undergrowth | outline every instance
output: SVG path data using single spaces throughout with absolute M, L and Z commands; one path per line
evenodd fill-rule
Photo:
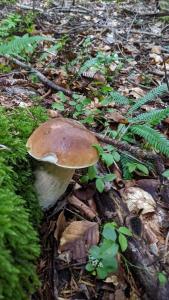
M 27 153 L 25 145 L 27 140 L 34 128 L 47 119 L 45 111 L 41 108 L 37 107 L 29 110 L 20 108 L 8 111 L 1 107 L 0 110 L 0 142 L 1 140 L 0 150 L 0 229 L 0 299 L 11 300 L 27 300 L 37 287 L 39 282 L 36 272 L 36 260 L 40 253 L 39 242 L 37 232 L 37 227 L 41 218 L 41 211 L 39 207 L 33 187 L 33 176 L 30 161 L 27 156 Z

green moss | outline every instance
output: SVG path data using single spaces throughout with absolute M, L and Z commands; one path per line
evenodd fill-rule
M 36 197 L 33 186 L 33 177 L 31 165 L 28 156 L 25 145 L 27 139 L 31 133 L 39 124 L 47 119 L 45 111 L 41 108 L 37 107 L 30 110 L 21 108 L 10 111 L 6 111 L 4 108 L 0 108 L 0 143 L 9 148 L 6 149 L 0 148 L 0 299 L 9 300 L 16 300 L 29 299 L 29 295 L 35 290 L 39 283 L 36 271 L 36 260 L 39 255 L 40 251 L 38 236 L 35 229 L 39 222 L 41 217 L 41 212 Z

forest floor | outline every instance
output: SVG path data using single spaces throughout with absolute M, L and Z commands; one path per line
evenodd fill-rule
M 154 88 L 165 83 L 169 86 L 167 77 L 169 70 L 169 25 L 165 19 L 168 14 L 160 11 L 154 0 L 149 1 L 91 1 L 75 1 L 74 6 L 67 1 L 54 2 L 49 5 L 42 1 L 36 1 L 34 10 L 37 14 L 33 34 L 51 38 L 56 41 L 52 47 L 49 41 L 40 42 L 39 48 L 31 54 L 29 61 L 22 64 L 19 58 L 12 60 L 7 64 L 13 67 L 8 73 L 0 73 L 0 105 L 10 108 L 18 106 L 27 108 L 39 104 L 47 108 L 50 118 L 61 116 L 83 121 L 88 128 L 95 132 L 104 134 L 103 145 L 107 151 L 113 155 L 113 162 L 108 155 L 97 167 L 102 181 L 96 183 L 97 175 L 88 174 L 89 182 L 81 184 L 80 177 L 87 173 L 77 171 L 66 193 L 53 209 L 47 211 L 40 229 L 42 252 L 38 265 L 38 272 L 43 285 L 31 299 L 37 300 L 90 299 L 118 300 L 155 299 L 168 299 L 169 285 L 167 278 L 169 271 L 169 237 L 168 233 L 169 221 L 169 201 L 168 180 L 162 174 L 169 164 L 169 160 L 162 155 L 157 156 L 150 146 L 139 137 L 133 137 L 131 133 L 127 134 L 130 125 L 126 115 L 131 108 L 130 103 L 134 105 Z M 88 249 L 102 238 L 103 225 L 114 221 L 122 228 L 128 228 L 133 232 L 133 236 L 125 239 L 130 233 L 124 232 L 121 248 L 127 243 L 125 251 L 120 251 L 113 256 L 118 263 L 118 271 L 109 273 L 101 279 L 96 276 L 98 260 L 95 269 L 88 273 L 85 268 L 88 258 Z M 152 101 L 145 101 L 142 106 L 138 106 L 135 116 L 157 109 L 168 109 L 168 92 Z M 21 1 L 10 12 L 27 12 L 32 10 L 32 1 Z M 168 138 L 169 117 L 155 127 Z M 106 134 L 112 139 L 116 135 L 118 142 L 116 148 L 107 148 Z M 119 102 L 109 98 L 114 90 L 122 95 Z M 119 163 L 119 153 L 129 167 L 124 175 L 123 162 Z M 116 174 L 115 181 L 105 179 L 105 174 Z M 120 140 L 130 143 L 129 149 L 123 149 Z M 153 158 L 156 171 L 150 164 L 150 150 Z M 9 13 L 6 8 L 0 12 L 2 18 Z M 7 58 L 0 57 L 1 66 L 6 62 Z M 121 234 L 115 227 L 116 235 Z M 137 157 L 134 161 L 134 151 Z M 120 105 L 120 100 L 125 103 Z

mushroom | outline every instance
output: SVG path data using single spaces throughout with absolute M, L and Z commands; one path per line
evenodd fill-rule
M 98 144 L 98 142 L 94 134 L 93 134 L 80 123 L 74 120 L 60 117 L 58 118 L 52 119 L 40 125 L 32 134 L 29 138 L 26 145 L 29 154 L 34 158 L 40 162 L 35 172 L 35 185 L 40 205 L 43 209 L 47 209 L 54 205 L 55 203 L 66 190 L 75 171 L 75 169 L 84 168 L 94 165 L 98 161 L 99 157 L 97 151 L 93 146 L 94 144 Z

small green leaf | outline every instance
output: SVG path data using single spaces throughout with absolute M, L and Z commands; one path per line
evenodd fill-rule
M 81 177 L 80 180 L 81 183 L 87 183 L 89 180 L 89 176 L 87 175 L 85 175 Z
M 118 152 L 114 151 L 112 154 L 114 159 L 116 162 L 120 161 L 120 156 Z
M 126 238 L 121 232 L 118 237 L 119 242 L 121 249 L 122 253 L 123 252 L 127 249 L 128 243 Z
M 116 257 L 112 255 L 107 255 L 102 261 L 102 263 L 104 267 L 104 269 L 106 268 L 108 272 L 113 272 L 117 271 L 118 265 Z
M 114 174 L 106 174 L 104 177 L 104 181 L 107 182 L 113 181 L 116 177 L 116 175 Z
M 137 166 L 135 163 L 127 163 L 126 166 L 127 166 L 130 173 L 132 173 L 136 170 Z
M 96 179 L 96 187 L 97 189 L 101 194 L 104 190 L 104 182 L 101 178 L 97 178 L 99 179 Z
M 97 170 L 95 166 L 92 166 L 88 168 L 88 176 L 90 180 L 94 180 L 92 179 L 96 178 L 97 174 Z
M 149 174 L 149 170 L 148 169 L 145 165 L 141 164 L 137 164 L 137 169 L 141 171 L 143 174 L 148 175 Z
M 99 155 L 101 155 L 102 154 L 104 150 L 103 149 L 100 145 L 96 144 L 91 145 L 98 151 Z
M 167 283 L 167 279 L 166 275 L 162 272 L 160 272 L 158 273 L 158 277 L 160 284 L 161 285 L 165 285 Z
M 113 223 L 108 223 L 104 225 L 103 231 L 102 233 L 103 237 L 109 240 L 115 241 L 117 237 L 116 232 L 113 225 L 111 224 Z
M 126 227 L 122 226 L 123 227 L 119 227 L 118 231 L 123 234 L 128 236 L 132 236 L 132 232 Z
M 97 270 L 97 277 L 100 279 L 105 279 L 107 277 L 108 273 L 106 269 L 101 267 L 98 267 Z
M 58 92 L 57 94 L 61 100 L 62 102 L 66 102 L 67 100 L 67 99 L 63 92 L 59 91 L 61 92 Z
M 112 165 L 114 162 L 114 158 L 112 154 L 108 153 L 103 153 L 101 157 L 104 162 L 105 162 L 108 167 Z
M 163 176 L 169 178 L 169 169 L 166 169 L 162 174 Z
M 92 246 L 89 251 L 89 254 L 95 259 L 99 259 L 100 257 L 100 247 L 96 246 Z
M 93 272 L 95 270 L 95 266 L 93 265 L 89 262 L 85 267 L 85 269 L 89 272 Z
M 72 106 L 76 106 L 77 103 L 75 101 L 71 101 L 68 103 Z
M 62 103 L 58 103 L 56 102 L 52 104 L 52 108 L 60 111 L 64 111 L 64 104 Z

